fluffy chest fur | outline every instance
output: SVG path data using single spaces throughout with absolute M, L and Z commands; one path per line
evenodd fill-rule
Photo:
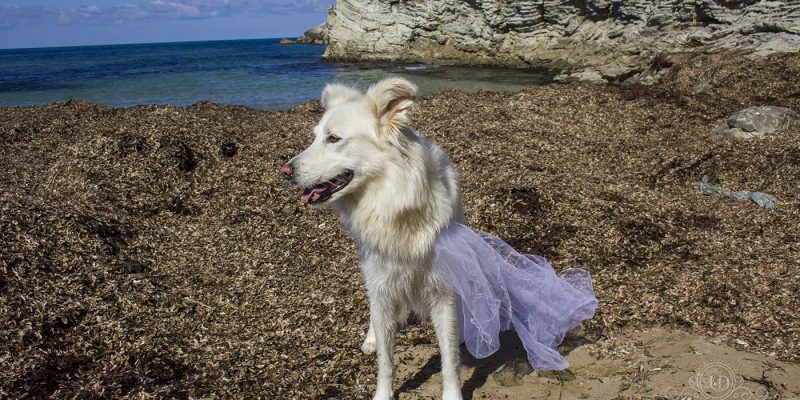
M 463 212 L 457 188 L 457 175 L 450 161 L 438 147 L 409 130 L 402 152 L 397 152 L 381 171 L 356 191 L 334 203 L 335 210 L 354 237 L 361 252 L 368 251 L 395 260 L 422 261 L 432 257 L 433 245 L 437 235 L 450 221 L 463 221 Z

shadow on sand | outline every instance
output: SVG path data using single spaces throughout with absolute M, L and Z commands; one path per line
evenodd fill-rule
M 465 346 L 461 345 L 461 357 L 462 373 L 471 373 L 466 381 L 462 385 L 462 392 L 464 400 L 471 400 L 476 389 L 485 385 L 490 375 L 494 375 L 495 380 L 511 381 L 510 385 L 518 382 L 526 375 L 534 371 L 527 360 L 525 349 L 517 335 L 511 331 L 507 331 L 500 334 L 501 345 L 499 350 L 491 356 L 481 359 L 477 359 L 471 356 Z M 439 354 L 435 354 L 427 362 L 415 375 L 405 381 L 395 392 L 395 399 L 399 399 L 399 394 L 412 392 L 419 388 L 433 376 L 441 371 L 441 362 Z M 597 341 L 585 335 L 570 332 L 559 347 L 559 351 L 565 356 L 578 347 Z M 542 372 L 543 375 L 562 381 L 568 381 L 574 379 L 574 375 L 568 369 L 563 371 L 552 371 Z

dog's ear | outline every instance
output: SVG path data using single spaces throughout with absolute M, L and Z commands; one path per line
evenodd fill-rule
M 408 114 L 416 99 L 417 89 L 416 85 L 403 78 L 394 77 L 385 79 L 376 83 L 369 88 L 366 95 L 369 102 L 382 127 L 392 130 L 398 130 L 408 123 Z
M 362 93 L 356 89 L 351 87 L 336 83 L 326 85 L 321 96 L 321 103 L 323 108 L 327 109 L 338 104 L 353 100 L 357 100 L 362 97 Z

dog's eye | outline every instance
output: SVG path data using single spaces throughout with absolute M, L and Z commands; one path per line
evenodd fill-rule
M 328 142 L 331 143 L 336 143 L 341 140 L 341 138 L 337 136 L 333 135 L 329 135 L 327 139 Z

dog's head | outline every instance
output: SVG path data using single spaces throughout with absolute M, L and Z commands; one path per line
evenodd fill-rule
M 408 114 L 416 97 L 417 87 L 403 78 L 387 78 L 371 86 L 366 93 L 338 84 L 328 84 L 322 92 L 321 100 L 325 113 L 314 129 L 314 140 L 309 147 L 284 165 L 281 170 L 291 184 L 304 188 L 302 200 L 310 205 L 320 205 L 331 202 L 356 191 L 360 187 L 382 173 L 387 159 L 397 152 L 403 129 L 408 125 Z

